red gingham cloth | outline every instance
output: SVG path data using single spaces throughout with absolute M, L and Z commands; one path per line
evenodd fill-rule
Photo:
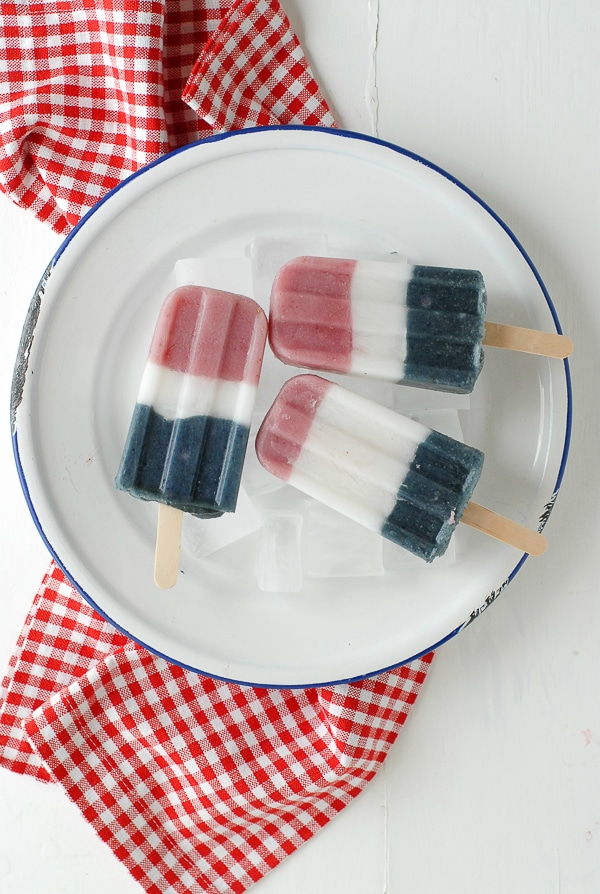
M 67 233 L 103 194 L 131 172 L 168 151 L 221 130 L 280 123 L 333 125 L 333 120 L 280 5 L 272 0 L 102 0 L 48 0 L 29 3 L 0 2 L 0 189 L 59 233 Z
M 359 793 L 381 765 L 416 699 L 433 656 L 429 654 L 407 666 L 358 683 L 304 690 L 261 689 L 220 682 L 173 666 L 136 645 L 95 614 L 52 563 L 32 605 L 0 690 L 0 765 L 59 785 L 148 894 L 190 894 L 244 891 L 321 828 Z M 273 123 L 333 124 L 333 119 L 277 0 L 152 2 L 148 0 L 60 0 L 25 4 L 0 3 L 0 186 L 13 200 L 65 234 L 95 201 L 127 174 L 166 151 L 217 131 Z
M 173 666 L 127 639 L 86 605 L 53 564 L 42 583 L 16 647 L 0 692 L 0 764 L 9 769 L 61 784 L 86 819 L 148 894 L 186 894 L 243 892 L 318 831 L 357 795 L 375 774 L 395 740 L 426 677 L 432 653 L 401 668 L 358 683 L 303 690 L 271 690 L 224 683 Z

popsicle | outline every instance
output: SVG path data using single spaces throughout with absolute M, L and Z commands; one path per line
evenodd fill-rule
M 256 454 L 265 468 L 279 478 L 430 562 L 444 553 L 458 523 L 462 520 L 533 555 L 543 553 L 546 543 L 543 536 L 473 503 L 470 498 L 482 471 L 484 456 L 480 451 L 373 402 L 319 376 L 304 374 L 292 378 L 285 383 L 265 418 L 256 438 Z
M 275 277 L 271 293 L 269 337 L 274 352 L 284 363 L 305 368 L 355 375 L 363 375 L 443 391 L 468 394 L 473 388 L 483 365 L 483 344 L 492 345 L 551 356 L 567 356 L 573 346 L 564 336 L 499 324 L 486 324 L 486 290 L 482 274 L 476 270 L 424 266 L 395 261 L 352 260 L 335 258 L 299 257 L 285 264 Z
M 163 303 L 151 344 L 116 481 L 116 487 L 138 498 L 155 501 L 173 511 L 159 515 L 159 531 L 166 518 L 174 517 L 174 524 L 181 524 L 180 513 L 186 512 L 206 518 L 217 517 L 235 509 L 267 334 L 267 320 L 261 308 L 248 297 L 198 286 L 183 286 L 171 292 Z

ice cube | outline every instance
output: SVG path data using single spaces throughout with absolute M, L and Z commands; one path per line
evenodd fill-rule
M 205 558 L 216 552 L 253 533 L 260 527 L 261 521 L 260 515 L 246 491 L 241 486 L 239 493 L 235 512 L 226 512 L 220 518 L 202 519 L 188 513 L 184 513 L 182 532 L 182 548 L 198 558 Z
M 315 501 L 307 508 L 305 520 L 306 562 L 307 576 L 314 578 L 357 577 L 382 576 L 384 572 L 383 559 L 383 537 L 324 505 Z
M 257 564 L 257 582 L 260 589 L 269 592 L 297 592 L 301 590 L 303 577 L 302 568 L 302 550 L 301 546 L 302 514 L 294 510 L 270 509 L 263 512 L 263 521 L 259 541 Z
M 251 297 L 252 281 L 251 263 L 248 258 L 241 256 L 213 256 L 182 258 L 175 263 L 171 276 L 171 287 L 175 288 L 187 285 L 196 285 L 233 292 Z

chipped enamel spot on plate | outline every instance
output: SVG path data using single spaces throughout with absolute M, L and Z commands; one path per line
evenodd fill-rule
M 26 316 L 15 363 L 11 393 L 11 430 L 14 435 L 16 431 L 16 421 L 17 411 L 22 401 L 32 344 L 41 307 L 42 300 L 54 263 L 54 258 L 48 265 L 40 281 L 32 299 Z

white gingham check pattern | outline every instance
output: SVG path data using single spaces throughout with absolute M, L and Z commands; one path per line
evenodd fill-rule
M 15 772 L 31 775 L 44 781 L 51 781 L 51 775 L 25 736 L 22 723 L 32 712 L 83 674 L 98 661 L 130 642 L 127 638 L 96 614 L 65 579 L 60 570 L 53 563 L 41 583 L 18 640 L 0 689 L 0 765 Z
M 52 564 L 32 605 L 0 689 L 0 766 L 61 785 L 86 819 L 149 894 L 190 894 L 244 891 L 322 827 L 360 792 L 382 763 L 416 699 L 433 655 L 364 682 L 310 690 L 268 690 L 223 683 L 172 666 L 136 645 L 97 615 Z M 150 2 L 146 0 L 60 0 L 26 4 L 0 3 L 0 188 L 59 232 L 67 232 L 94 202 L 128 173 L 170 149 L 219 130 L 271 123 L 333 124 L 332 117 L 277 0 Z
M 96 614 L 52 565 L 37 594 L 0 690 L 0 766 L 62 785 L 81 813 L 148 894 L 195 894 L 201 892 L 242 892 L 310 838 L 354 798 L 377 772 L 405 721 L 427 675 L 432 653 L 396 670 L 360 682 L 305 690 L 271 690 L 220 682 L 173 666 L 132 642 Z
M 103 0 L 58 0 L 54 2 L 0 3 L 0 190 L 61 233 L 67 233 L 96 201 L 128 174 L 166 152 L 217 131 L 271 123 L 333 125 L 333 119 L 313 79 L 299 45 L 277 0 Z
M 201 677 L 128 646 L 106 658 L 28 718 L 23 726 L 41 757 L 92 826 L 147 892 L 242 892 L 313 835 L 354 798 L 373 777 L 395 739 L 425 675 L 426 662 L 359 684 L 349 684 L 327 689 L 285 691 L 246 688 Z
M 184 91 L 183 98 L 205 122 L 219 131 L 236 129 L 240 120 L 246 121 L 245 127 L 295 123 L 333 126 L 334 121 L 307 64 L 304 54 L 281 9 L 277 12 L 270 2 L 249 2 L 236 5 L 209 40 L 195 66 Z

